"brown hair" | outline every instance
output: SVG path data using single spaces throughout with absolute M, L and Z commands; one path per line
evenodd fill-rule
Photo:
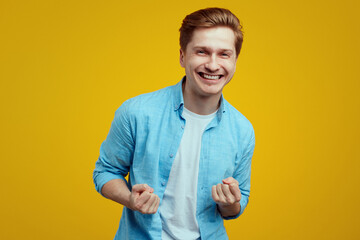
M 191 41 L 193 33 L 196 28 L 209 28 L 213 27 L 222 26 L 228 27 L 234 31 L 235 37 L 235 43 L 236 55 L 238 56 L 240 52 L 243 40 L 243 36 L 242 27 L 237 17 L 230 11 L 226 9 L 220 8 L 206 8 L 194 12 L 186 16 L 183 21 L 182 25 L 180 29 L 180 45 L 182 50 L 185 51 L 188 44 Z

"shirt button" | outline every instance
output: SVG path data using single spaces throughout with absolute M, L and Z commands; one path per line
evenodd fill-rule
M 162 181 L 161 184 L 163 186 L 165 186 L 165 181 Z
M 182 125 L 181 128 L 184 129 L 184 125 Z
M 168 155 L 171 157 L 169 158 L 173 158 L 173 154 Z

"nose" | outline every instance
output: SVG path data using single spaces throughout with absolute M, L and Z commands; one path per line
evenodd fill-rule
M 206 70 L 210 71 L 211 72 L 216 72 L 220 67 L 217 61 L 217 59 L 215 55 L 211 55 L 208 60 L 206 64 L 205 65 Z

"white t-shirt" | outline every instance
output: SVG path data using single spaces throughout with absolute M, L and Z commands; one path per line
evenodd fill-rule
M 199 228 L 197 223 L 196 214 L 197 188 L 199 164 L 201 145 L 201 141 L 203 133 L 206 127 L 216 115 L 216 112 L 209 115 L 198 115 L 184 108 L 182 115 L 186 121 L 184 132 L 178 151 L 174 160 L 160 208 L 160 213 L 163 227 L 162 236 L 162 240 L 173 239 L 198 239 L 200 236 Z

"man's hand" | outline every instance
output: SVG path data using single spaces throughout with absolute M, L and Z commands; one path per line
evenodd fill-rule
M 220 183 L 216 185 L 212 186 L 212 196 L 213 200 L 217 203 L 221 214 L 224 217 L 237 215 L 240 211 L 240 205 L 239 201 L 241 200 L 241 194 L 238 181 L 231 177 L 230 177 L 223 180 L 222 179 L 223 184 Z
M 146 184 L 137 184 L 132 187 L 132 190 L 130 194 L 129 204 L 129 208 L 135 211 L 138 211 L 144 214 L 152 214 L 156 213 L 159 206 L 160 200 L 160 199 L 157 195 L 153 193 L 154 189 L 150 187 Z

